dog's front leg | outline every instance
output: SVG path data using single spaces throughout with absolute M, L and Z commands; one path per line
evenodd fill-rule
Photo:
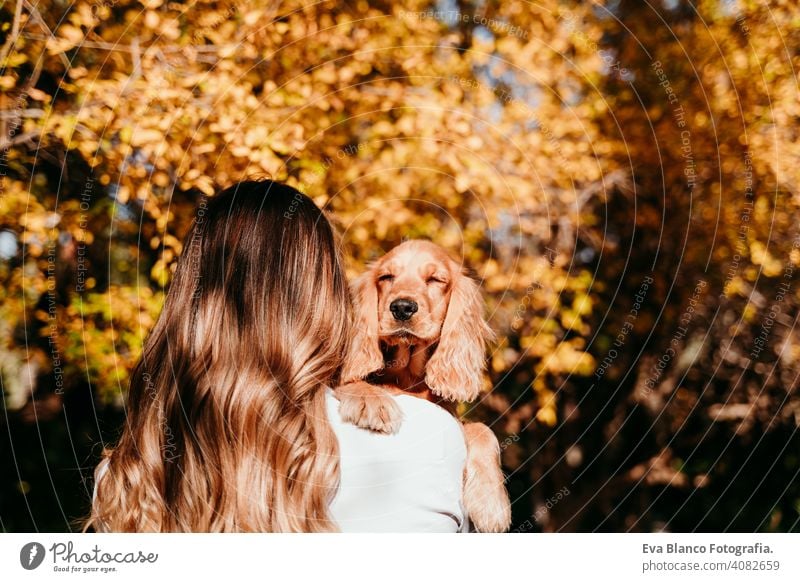
M 481 423 L 466 423 L 464 427 L 467 449 L 463 498 L 464 507 L 473 525 L 479 532 L 503 532 L 509 529 L 511 521 L 511 510 L 500 462 L 500 448 L 496 436 L 487 426 Z
M 339 411 L 342 420 L 360 427 L 383 433 L 393 434 L 398 431 L 402 422 L 402 413 L 400 408 L 391 396 L 391 391 L 386 387 L 378 386 L 361 381 L 344 384 L 335 389 L 336 396 L 340 402 Z

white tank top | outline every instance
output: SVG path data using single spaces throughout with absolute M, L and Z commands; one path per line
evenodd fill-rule
M 332 390 L 327 389 L 328 416 L 339 443 L 341 476 L 339 488 L 331 506 L 332 517 L 343 532 L 451 532 L 468 531 L 468 523 L 461 502 L 463 473 L 466 457 L 465 437 L 460 423 L 441 407 L 410 395 L 393 396 L 404 414 L 400 430 L 394 435 L 380 434 L 342 422 L 338 412 L 339 403 Z M 95 471 L 97 482 L 108 469 L 104 460 Z
M 333 517 L 343 532 L 451 532 L 466 531 L 467 524 L 461 502 L 463 473 L 466 457 L 465 438 L 460 423 L 441 407 L 410 395 L 393 396 L 404 414 L 400 430 L 394 435 L 380 434 L 342 422 L 338 413 L 338 400 L 328 391 L 328 416 L 339 441 L 341 477 L 339 490 L 331 506 Z

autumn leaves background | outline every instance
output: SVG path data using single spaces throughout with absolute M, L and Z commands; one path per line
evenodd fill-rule
M 204 195 L 249 175 L 271 175 L 311 195 L 340 224 L 352 274 L 406 237 L 428 237 L 449 248 L 480 276 L 493 327 L 501 338 L 493 350 L 484 398 L 464 412 L 491 425 L 501 441 L 519 531 L 797 530 L 800 515 L 798 357 L 798 144 L 800 23 L 791 1 L 424 2 L 175 2 L 8 0 L 2 6 L 0 254 L 0 373 L 4 398 L 0 524 L 4 530 L 65 530 L 87 507 L 100 439 L 113 439 L 120 424 L 128 373 L 157 314 L 185 233 Z

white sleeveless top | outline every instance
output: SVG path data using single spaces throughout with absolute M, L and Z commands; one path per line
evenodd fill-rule
M 441 407 L 410 395 L 393 396 L 404 414 L 400 430 L 394 435 L 380 434 L 342 422 L 338 412 L 339 402 L 328 388 L 326 396 L 329 420 L 338 439 L 340 452 L 340 485 L 331 507 L 332 516 L 342 532 L 451 532 L 468 531 L 468 523 L 461 502 L 463 474 L 466 457 L 465 437 L 460 423 Z M 96 469 L 96 482 L 105 472 L 107 467 L 104 460 Z
M 461 502 L 463 473 L 466 457 L 465 437 L 460 423 L 441 407 L 410 395 L 393 396 L 404 414 L 400 430 L 394 435 L 380 434 L 342 422 L 338 413 L 338 401 L 330 390 L 327 401 L 329 419 L 339 440 L 341 476 L 340 486 L 331 508 L 334 519 L 343 532 L 451 532 L 466 531 L 467 524 Z

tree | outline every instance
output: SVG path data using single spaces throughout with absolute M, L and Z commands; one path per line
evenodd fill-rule
M 52 466 L 91 468 L 91 443 L 114 436 L 130 370 L 160 306 L 185 235 L 204 196 L 245 177 L 268 174 L 311 195 L 338 222 L 353 273 L 405 238 L 430 237 L 452 251 L 479 275 L 498 340 L 484 398 L 462 412 L 491 423 L 503 444 L 516 522 L 523 530 L 676 528 L 797 529 L 796 455 L 780 447 L 796 442 L 797 399 L 794 267 L 800 258 L 794 226 L 797 142 L 790 120 L 797 115 L 797 88 L 791 56 L 798 28 L 787 3 L 745 3 L 737 14 L 708 1 L 659 9 L 624 1 L 594 4 L 545 2 L 311 4 L 79 0 L 68 7 L 47 1 L 6 6 L 0 82 L 3 116 L 0 271 L 3 281 L 0 369 L 13 446 L 50 451 Z M 86 507 L 74 474 L 49 484 L 39 457 L 4 486 L 3 500 L 37 499 L 42 515 L 0 507 L 5 529 L 29 528 L 31 521 L 62 529 Z M 769 478 L 760 502 L 730 518 L 753 490 L 738 473 L 742 453 Z M 20 441 L 33 422 L 53 430 L 46 443 Z M 780 306 L 757 357 L 747 358 L 776 304 Z M 753 190 L 745 237 L 742 232 L 746 183 Z M 713 496 L 721 506 L 708 516 L 693 515 Z M 70 490 L 69 513 L 60 510 L 65 490 Z M 108 425 L 97 428 L 92 406 Z M 3 462 L 14 468 L 11 446 Z

